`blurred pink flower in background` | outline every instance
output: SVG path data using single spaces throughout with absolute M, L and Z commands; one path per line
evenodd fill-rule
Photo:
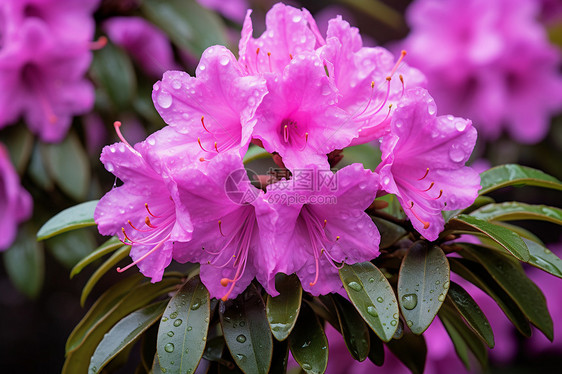
M 483 137 L 489 140 L 495 140 L 505 128 L 515 140 L 525 143 L 534 143 L 544 139 L 548 130 L 550 117 L 562 109 L 562 75 L 560 71 L 560 50 L 549 43 L 545 29 L 537 20 L 539 13 L 539 2 L 531 0 L 452 0 L 447 2 L 435 0 L 418 0 L 412 4 L 407 13 L 407 17 L 412 33 L 398 46 L 408 51 L 408 63 L 419 69 L 428 76 L 428 87 L 442 112 L 470 118 Z
M 220 13 L 227 18 L 237 22 L 242 22 L 244 18 L 246 11 L 248 8 L 248 1 L 246 0 L 197 0 L 198 3 L 206 8 L 214 10 Z
M 17 230 L 17 225 L 31 216 L 33 206 L 31 196 L 26 190 L 21 187 L 19 178 L 10 160 L 10 157 L 4 145 L 0 143 L 0 251 L 7 249 L 15 239 Z

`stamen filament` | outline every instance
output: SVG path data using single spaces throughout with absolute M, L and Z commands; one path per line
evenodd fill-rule
M 411 205 L 409 208 L 416 219 L 422 223 L 424 228 L 424 229 L 428 229 L 430 225 L 430 223 L 421 219 L 413 209 L 414 205 L 414 203 L 415 202 L 411 201 Z
M 391 71 L 389 75 L 392 76 L 396 72 L 407 53 L 405 50 L 402 50 L 399 58 Z
M 141 257 L 135 261 L 131 263 L 124 268 L 117 267 L 116 271 L 120 273 L 127 270 L 133 266 L 139 263 L 162 246 L 169 237 L 169 234 L 166 239 L 160 242 L 154 247 L 149 251 L 146 253 Z
M 201 122 L 203 127 L 205 130 L 205 132 L 206 130 L 209 134 L 210 132 L 205 125 L 204 120 L 204 116 L 201 117 Z
M 417 180 L 422 180 L 427 177 L 428 174 L 430 170 L 431 169 L 427 168 L 423 177 L 422 177 Z

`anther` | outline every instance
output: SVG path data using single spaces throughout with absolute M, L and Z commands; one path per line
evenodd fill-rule
M 90 50 L 98 50 L 106 46 L 108 41 L 106 37 L 104 36 L 100 36 L 97 41 L 90 42 L 89 46 L 90 48 Z
M 130 148 L 132 148 L 132 147 L 125 139 L 122 134 L 120 130 L 120 128 L 122 124 L 120 121 L 115 121 L 114 124 L 114 128 L 117 134 L 119 139 L 126 145 Z
M 325 228 L 327 224 L 327 219 L 324 219 L 323 227 L 321 228 Z
M 289 54 L 290 60 L 294 59 L 293 58 L 292 54 Z
M 157 226 L 152 225 L 152 222 L 151 224 L 150 220 L 148 216 L 146 217 L 145 218 L 145 222 L 148 227 L 153 228 L 157 228 Z
M 423 224 L 424 229 L 428 229 L 430 225 L 430 223 L 426 221 L 423 221 L 417 214 L 413 209 L 414 205 L 414 203 L 412 200 L 411 203 L 410 209 L 415 218 Z
M 229 285 L 228 284 L 232 281 L 231 280 L 226 278 L 222 278 L 220 281 L 221 286 L 225 287 Z
M 269 69 L 271 73 L 272 71 L 271 57 L 271 53 L 269 52 L 267 52 L 268 59 Z
M 217 143 L 215 140 L 214 145 L 214 147 L 217 153 L 219 153 L 218 146 L 217 147 Z
M 287 142 L 288 142 L 289 136 L 288 129 L 288 125 L 284 125 L 283 133 L 284 141 Z
M 340 238 L 339 234 L 338 237 L 337 235 L 335 241 L 338 241 Z
M 199 160 L 201 162 L 202 162 L 206 161 L 204 157 L 200 157 Z
M 129 241 L 132 245 L 133 242 L 127 235 L 124 227 L 122 227 L 122 232 L 124 235 L 125 239 Z

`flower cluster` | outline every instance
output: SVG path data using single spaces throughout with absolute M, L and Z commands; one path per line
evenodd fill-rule
M 524 143 L 535 143 L 543 139 L 547 134 L 550 117 L 562 109 L 562 76 L 560 72 L 561 54 L 559 49 L 550 43 L 545 29 L 538 21 L 541 2 L 532 0 L 499 0 L 495 1 L 479 0 L 456 0 L 444 2 L 437 0 L 417 0 L 408 10 L 407 19 L 412 31 L 399 46 L 408 50 L 410 63 L 424 72 L 428 78 L 429 90 L 435 97 L 439 106 L 447 112 L 471 118 L 483 136 L 490 140 L 496 139 L 505 128 L 515 140 Z
M 365 210 L 382 194 L 395 193 L 419 234 L 434 241 L 443 227 L 442 210 L 465 208 L 473 202 L 480 187 L 478 174 L 464 165 L 475 145 L 476 133 L 469 120 L 447 116 L 437 117 L 435 103 L 424 88 L 425 76 L 403 63 L 404 53 L 396 60 L 385 48 L 364 48 L 358 31 L 338 16 L 330 21 L 326 36 L 321 35 L 310 12 L 277 3 L 266 15 L 266 31 L 256 39 L 252 34 L 251 10 L 247 12 L 239 46 L 239 59 L 223 46 L 213 46 L 204 51 L 194 77 L 180 71 L 168 71 L 152 90 L 155 107 L 168 125 L 133 147 L 125 141 L 104 148 L 101 159 L 106 168 L 125 183 L 102 197 L 94 215 L 101 234 L 118 235 L 124 243 L 130 244 L 133 263 L 156 283 L 171 260 L 201 263 L 201 278 L 213 297 L 231 298 L 242 292 L 255 277 L 270 295 L 276 295 L 274 280 L 277 273 L 298 274 L 304 290 L 316 295 L 339 291 L 342 287 L 337 271 L 341 264 L 368 261 L 378 256 L 380 234 Z M 342 148 L 381 139 L 383 159 L 376 173 L 358 164 L 347 166 L 334 173 L 329 169 L 339 157 L 327 157 Z M 250 144 L 263 147 L 286 172 L 286 178 L 248 178 L 243 161 Z
M 0 97 L 0 128 L 12 124 L 22 117 L 33 132 L 46 142 L 58 142 L 65 136 L 74 115 L 85 113 L 92 108 L 94 100 L 94 87 L 84 76 L 91 62 L 91 49 L 98 47 L 91 41 L 95 26 L 92 14 L 100 0 L 5 0 L 0 3 L 0 83 L 2 90 Z

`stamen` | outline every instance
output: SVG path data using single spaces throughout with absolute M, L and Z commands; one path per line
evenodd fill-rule
M 327 224 L 327 219 L 324 219 L 323 227 L 321 228 L 325 228 Z
M 428 174 L 430 170 L 431 169 L 427 168 L 425 173 L 423 177 L 422 177 L 417 180 L 422 180 L 427 177 Z
M 135 230 L 141 232 L 147 232 L 151 230 L 145 230 L 139 229 L 134 226 L 130 220 L 128 220 L 128 224 Z
M 288 126 L 289 125 L 284 125 L 283 133 L 283 137 L 285 142 L 288 142 L 289 137 Z
M 290 60 L 294 59 L 293 58 L 292 54 L 289 54 Z
M 326 75 L 329 77 L 329 73 L 328 68 L 326 64 L 324 64 L 324 67 Z
M 272 71 L 271 57 L 271 53 L 269 52 L 267 52 L 268 59 L 269 69 L 271 73 Z
M 224 237 L 225 237 L 225 236 L 222 231 L 222 220 L 219 220 L 218 222 L 220 234 Z
M 205 132 L 206 130 L 209 134 L 210 132 L 205 125 L 204 120 L 204 116 L 201 117 L 201 122 L 203 127 L 205 130 Z
M 124 235 L 125 239 L 129 241 L 130 242 L 131 245 L 133 242 L 127 235 L 124 227 L 122 227 L 122 232 Z M 129 243 L 125 243 L 125 244 L 129 244 Z
M 399 79 L 402 85 L 402 91 L 401 96 L 403 96 L 405 91 L 405 86 L 404 79 L 402 74 L 400 74 L 399 77 Z
M 125 139 L 120 130 L 120 128 L 122 124 L 120 121 L 115 121 L 114 124 L 114 128 L 117 134 L 119 139 L 132 151 L 135 153 L 138 153 Z
M 202 146 L 201 140 L 198 136 L 198 143 L 201 149 L 205 152 L 210 152 L 208 151 Z
M 151 225 L 153 224 L 150 221 L 149 217 L 147 217 L 149 216 L 145 217 L 145 222 L 148 227 L 153 228 L 158 228 L 158 226 Z
M 89 46 L 90 50 L 97 50 L 101 49 L 106 46 L 108 41 L 106 37 L 104 36 L 100 36 L 97 41 L 90 42 Z
M 159 243 L 149 251 L 137 260 L 128 265 L 124 268 L 117 267 L 116 271 L 120 273 L 127 270 L 133 266 L 141 262 L 142 261 L 151 254 L 153 253 L 163 245 L 165 241 L 162 241 Z
M 317 283 L 319 275 L 319 259 L 315 249 L 314 253 L 315 259 L 315 277 L 314 281 L 309 283 L 310 286 L 314 286 Z M 324 251 L 324 249 L 321 250 Z
M 145 203 L 145 207 L 147 211 L 152 217 L 156 218 L 160 218 L 162 216 L 157 216 L 153 214 L 150 210 L 148 206 L 148 203 Z
M 391 71 L 389 75 L 391 76 L 394 75 L 394 74 L 399 67 L 399 66 L 403 60 L 407 53 L 405 50 L 402 50 L 399 58 Z
M 202 157 L 201 158 L 200 156 L 199 161 L 202 162 L 206 161 L 206 159 Z
M 433 187 L 435 183 L 433 182 L 431 182 L 430 186 L 426 189 L 421 191 L 426 192 L 428 191 Z
M 217 148 L 217 143 L 215 140 L 214 145 L 214 147 L 217 153 L 219 153 L 218 146 Z
M 423 221 L 417 214 L 413 209 L 414 205 L 414 203 L 415 202 L 411 201 L 411 205 L 409 208 L 416 219 L 422 223 L 424 227 L 424 229 L 428 229 L 430 225 L 430 223 L 426 221 Z
M 340 238 L 339 234 L 338 237 L 337 235 L 335 241 L 337 242 Z
M 256 60 L 255 64 L 256 66 L 255 65 L 256 71 L 257 73 L 261 73 L 259 71 L 259 61 L 258 63 L 260 48 L 258 47 L 256 51 Z
M 440 199 L 443 193 L 443 191 L 441 188 L 439 195 L 435 198 L 433 199 L 435 200 L 439 199 L 439 197 Z

